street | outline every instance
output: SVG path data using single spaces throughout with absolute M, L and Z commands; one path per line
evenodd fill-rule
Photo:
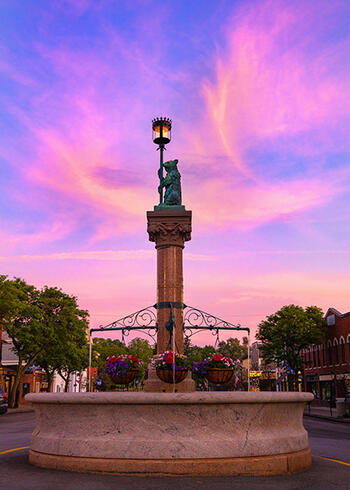
M 325 457 L 342 461 L 350 464 L 350 424 L 333 422 L 309 417 L 304 417 L 304 426 L 309 435 L 309 445 L 313 455 Z
M 257 477 L 165 478 L 122 477 L 106 475 L 92 475 L 40 469 L 29 465 L 27 459 L 28 449 L 22 449 L 11 452 L 3 452 L 12 449 L 25 447 L 29 445 L 31 433 L 34 427 L 34 413 L 11 414 L 0 417 L 0 490 L 23 489 L 73 489 L 77 488 L 96 489 L 102 488 L 139 489 L 179 488 L 183 489 L 200 488 L 228 488 L 253 489 L 257 488 L 308 489 L 343 489 L 350 487 L 350 424 L 333 422 L 305 417 L 304 424 L 309 434 L 309 443 L 314 457 L 312 469 L 292 475 L 269 477 Z M 347 463 L 348 465 L 335 462 L 322 458 L 328 458 Z

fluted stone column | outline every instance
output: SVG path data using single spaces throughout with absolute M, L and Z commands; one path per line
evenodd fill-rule
M 191 240 L 191 228 L 192 212 L 184 210 L 182 206 L 171 209 L 151 211 L 147 212 L 147 218 L 149 239 L 154 242 L 157 250 L 157 303 L 159 307 L 157 311 L 158 332 L 157 337 L 157 353 L 161 353 L 169 348 L 170 333 L 166 328 L 166 324 L 169 320 L 171 314 L 170 301 L 173 305 L 173 314 L 175 318 L 175 351 L 182 354 L 184 350 L 183 319 L 183 254 L 184 242 Z M 145 384 L 145 391 L 172 391 L 173 387 L 159 380 L 154 371 L 149 370 L 149 379 Z M 184 382 L 176 384 L 176 391 L 181 392 L 194 390 L 194 381 L 188 376 Z

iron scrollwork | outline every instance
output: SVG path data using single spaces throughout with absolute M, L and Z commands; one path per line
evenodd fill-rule
M 190 306 L 186 306 L 184 310 L 184 318 L 183 322 L 185 336 L 189 338 L 203 330 L 207 330 L 211 331 L 212 335 L 218 337 L 220 331 L 240 330 L 249 332 L 249 327 L 243 327 L 239 324 L 235 325 L 219 318 L 211 314 Z
M 158 330 L 157 318 L 154 306 L 149 306 L 115 321 L 105 326 L 101 326 L 97 328 L 89 330 L 90 332 L 99 331 L 109 331 L 116 330 L 121 331 L 123 337 L 129 335 L 131 331 L 143 332 L 150 337 L 156 342 L 156 334 Z

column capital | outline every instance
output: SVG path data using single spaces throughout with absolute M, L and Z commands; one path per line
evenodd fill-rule
M 149 236 L 149 240 L 155 242 L 157 249 L 170 246 L 175 246 L 184 248 L 184 242 L 191 240 L 191 233 L 192 229 L 191 225 L 192 217 L 192 211 L 178 209 L 174 210 L 165 210 L 147 211 L 147 229 Z

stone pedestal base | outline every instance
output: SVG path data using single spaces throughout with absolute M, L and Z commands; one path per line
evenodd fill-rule
M 228 458 L 183 459 L 115 459 L 50 455 L 30 450 L 29 455 L 29 463 L 44 468 L 71 471 L 133 476 L 211 476 L 268 476 L 294 473 L 309 468 L 311 464 L 311 453 L 309 448 L 300 451 L 288 453 L 258 457 Z
M 173 393 L 171 392 L 180 393 L 187 393 L 195 391 L 195 383 L 193 379 L 192 380 L 191 375 L 189 372 L 185 380 L 179 383 L 175 384 L 175 390 L 172 384 L 165 383 L 158 378 L 155 368 L 149 367 L 148 378 L 144 383 L 144 392 L 165 393 Z

